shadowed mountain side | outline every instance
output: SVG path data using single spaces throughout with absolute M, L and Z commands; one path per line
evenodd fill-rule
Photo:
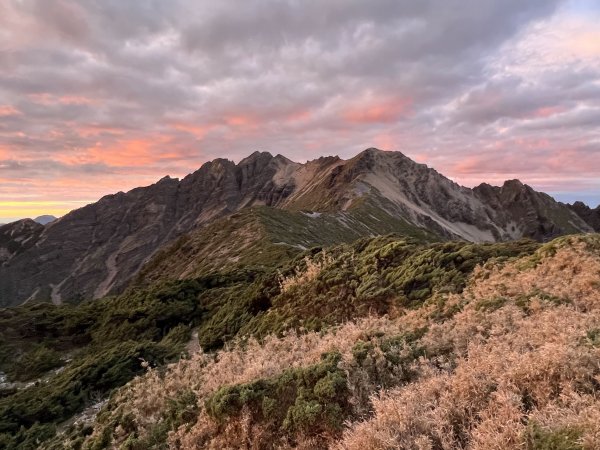
M 600 232 L 600 205 L 593 209 L 584 204 L 583 202 L 578 201 L 571 205 L 567 205 L 570 209 L 576 213 L 591 227 L 597 232 Z
M 44 229 L 44 226 L 30 219 L 25 219 L 0 226 L 0 265 L 32 247 L 36 243 Z

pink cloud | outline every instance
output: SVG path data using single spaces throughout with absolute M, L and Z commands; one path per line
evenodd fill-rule
M 215 127 L 215 124 L 204 125 L 182 122 L 177 123 L 172 123 L 168 125 L 175 130 L 193 135 L 196 139 L 202 139 L 209 131 Z
M 33 103 L 44 105 L 53 105 L 57 104 L 66 105 L 86 105 L 95 104 L 99 102 L 92 98 L 76 95 L 69 95 L 59 96 L 48 93 L 36 93 L 34 94 L 29 94 L 28 97 Z
M 55 155 L 54 160 L 68 164 L 96 164 L 101 163 L 111 167 L 137 167 L 151 165 L 163 160 L 179 157 L 178 153 L 166 151 L 170 137 L 166 135 L 157 134 L 153 134 L 149 136 L 136 138 L 120 138 L 111 142 L 107 142 L 99 141 L 87 148 L 79 149 L 75 152 L 64 152 Z
M 364 103 L 358 102 L 348 107 L 342 114 L 343 118 L 348 122 L 358 124 L 386 123 L 390 123 L 408 115 L 412 106 L 412 100 L 409 98 L 392 98 L 388 99 L 376 99 L 368 100 Z
M 569 109 L 565 106 L 547 106 L 536 109 L 528 116 L 535 118 L 547 118 L 567 111 Z
M 21 111 L 20 111 L 13 106 L 11 105 L 0 105 L 0 117 L 4 117 L 17 116 L 22 115 Z
M 229 126 L 235 128 L 244 129 L 248 130 L 257 128 L 262 122 L 260 118 L 253 115 L 240 113 L 240 114 L 229 115 L 224 118 L 224 122 Z

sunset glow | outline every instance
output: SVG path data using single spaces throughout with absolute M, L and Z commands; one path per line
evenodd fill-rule
M 9 0 L 0 5 L 0 223 L 45 214 L 60 215 L 111 193 L 149 184 L 168 174 L 180 178 L 200 167 L 206 161 L 220 156 L 237 161 L 258 149 L 302 161 L 333 153 L 347 159 L 367 147 L 398 150 L 467 186 L 517 178 L 564 201 L 584 200 L 595 207 L 600 201 L 600 5 L 592 0 L 477 1 L 467 15 L 462 1 L 406 2 L 317 2 L 285 3 L 255 0 L 247 2 L 113 2 Z

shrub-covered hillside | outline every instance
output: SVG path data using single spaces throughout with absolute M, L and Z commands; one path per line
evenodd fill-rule
M 336 213 L 318 213 L 302 211 L 290 211 L 261 206 L 244 209 L 184 235 L 155 255 L 144 266 L 132 283 L 137 286 L 148 285 L 160 280 L 187 279 L 198 277 L 210 272 L 222 272 L 253 268 L 273 268 L 288 261 L 309 248 L 349 243 L 365 236 L 383 235 L 394 232 L 424 241 L 438 241 L 441 237 L 389 215 L 383 210 L 362 201 L 347 211 Z
M 8 376 L 0 400 L 0 448 L 330 448 L 552 448 L 554 441 L 576 448 L 596 442 L 588 419 L 559 399 L 578 394 L 595 415 L 598 319 L 595 305 L 600 301 L 600 238 L 596 235 L 563 238 L 544 245 L 526 241 L 499 244 L 431 243 L 400 236 L 377 237 L 326 248 L 314 248 L 276 267 L 229 268 L 186 280 L 159 282 L 147 287 L 133 287 L 121 296 L 73 305 L 36 304 L 0 311 L 0 370 Z M 514 399 L 510 412 L 516 431 L 491 430 L 503 395 Z
M 372 314 L 318 331 L 298 329 L 257 339 L 239 337 L 217 353 L 196 352 L 165 369 L 151 368 L 114 393 L 93 422 L 86 438 L 76 437 L 77 448 L 197 448 L 408 449 L 598 449 L 600 443 L 600 236 L 564 237 L 514 258 L 501 253 L 461 275 L 457 268 L 441 273 L 435 263 L 439 255 L 429 247 L 391 260 L 388 267 L 405 267 L 402 271 L 406 276 L 412 258 L 432 252 L 423 262 L 430 262 L 432 269 L 418 274 L 418 284 L 403 292 L 406 282 L 400 273 L 378 269 L 385 290 L 389 282 L 398 301 L 391 315 Z M 294 291 L 297 298 L 311 294 L 315 280 L 327 280 L 327 266 L 337 259 L 330 254 L 331 262 L 308 262 L 282 281 L 284 294 Z M 68 429 L 56 442 L 78 436 L 79 428 Z M 410 298 L 410 292 L 422 291 L 424 282 L 431 288 L 429 294 Z M 377 242 L 373 241 L 356 246 L 357 253 Z M 478 250 L 472 249 L 467 254 L 475 258 Z

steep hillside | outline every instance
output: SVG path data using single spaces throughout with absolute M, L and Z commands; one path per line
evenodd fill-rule
M 500 241 L 529 237 L 542 241 L 561 234 L 592 231 L 591 227 L 566 206 L 519 183 L 511 182 L 500 188 L 481 186 L 473 190 L 459 186 L 425 165 L 415 163 L 401 153 L 369 149 L 346 161 L 333 157 L 320 158 L 305 164 L 294 163 L 283 156 L 257 152 L 236 164 L 223 158 L 209 162 L 180 181 L 166 177 L 154 185 L 108 196 L 48 224 L 40 233 L 33 229 L 25 247 L 9 240 L 0 242 L 0 251 L 6 261 L 0 267 L 0 306 L 20 304 L 26 301 L 51 301 L 55 303 L 100 297 L 121 292 L 156 252 L 185 234 L 248 207 L 263 206 L 289 211 L 323 214 L 323 230 L 344 222 L 351 231 L 342 233 L 348 237 L 367 236 L 422 228 L 441 239 L 462 239 L 473 242 Z M 316 244 L 332 243 L 328 236 L 321 240 L 314 234 L 310 241 Z M 300 221 L 293 233 L 301 234 L 306 221 Z
M 105 197 L 96 203 L 74 211 L 47 226 L 34 246 L 12 258 L 10 263 L 0 268 L 0 305 L 17 304 L 27 300 L 51 300 L 55 303 L 80 298 L 99 298 L 109 293 L 121 291 L 140 267 L 144 260 L 161 246 L 199 225 L 232 212 L 245 205 L 257 203 L 270 204 L 283 194 L 271 181 L 282 159 L 256 155 L 236 165 L 228 160 L 215 160 L 202 166 L 199 170 L 180 181 L 166 177 L 154 185 Z
M 266 207 L 247 208 L 182 236 L 173 244 L 165 247 L 144 265 L 134 280 L 134 285 L 147 285 L 160 280 L 194 278 L 207 273 L 229 271 L 244 268 L 272 268 L 287 261 L 303 251 L 313 247 L 327 246 L 354 241 L 363 236 L 373 236 L 396 232 L 426 241 L 438 240 L 436 235 L 375 208 L 368 209 L 365 205 L 357 204 L 353 208 L 340 212 L 323 212 L 290 211 Z
M 396 306 L 386 317 L 375 307 L 369 316 L 344 323 L 316 332 L 299 329 L 259 339 L 241 339 L 214 355 L 197 352 L 162 371 L 151 368 L 114 394 L 90 425 L 79 421 L 46 447 L 68 442 L 87 448 L 189 448 L 408 449 L 596 449 L 600 447 L 600 367 L 600 235 L 563 237 L 544 245 L 522 243 L 510 251 L 500 243 L 490 246 L 449 243 L 423 247 L 408 241 L 378 238 L 310 257 L 293 273 L 283 274 L 280 290 L 291 293 L 284 303 L 310 304 L 311 310 L 321 318 L 326 296 L 311 305 L 310 299 L 334 286 L 346 271 L 360 273 L 362 283 L 340 283 L 371 295 L 363 298 L 376 298 L 380 287 Z M 342 311 L 354 302 L 352 294 L 332 299 Z M 410 294 L 420 293 L 425 285 L 428 293 L 410 300 Z M 476 261 L 484 263 L 465 271 Z M 487 253 L 495 258 L 479 258 Z M 300 308 L 293 316 L 303 316 Z

